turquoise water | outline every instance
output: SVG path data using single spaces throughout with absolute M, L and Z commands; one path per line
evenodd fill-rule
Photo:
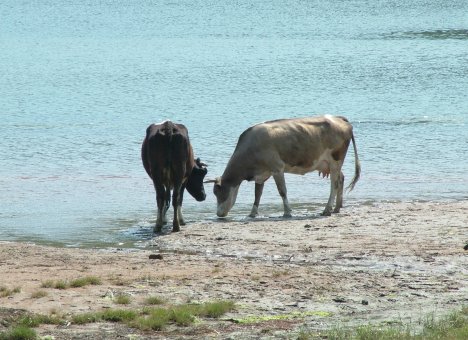
M 3 0 L 0 8 L 0 240 L 27 240 L 71 246 L 130 246 L 141 244 L 151 236 L 151 227 L 155 220 L 155 193 L 140 162 L 140 146 L 148 124 L 168 119 L 184 123 L 188 128 L 195 153 L 210 165 L 208 177 L 221 175 L 241 132 L 253 124 L 271 119 L 328 113 L 347 116 L 353 123 L 363 172 L 355 190 L 345 197 L 345 206 L 383 200 L 439 200 L 468 199 L 468 3 L 464 1 L 355 1 L 319 0 L 282 2 L 278 1 L 25 1 Z M 329 183 L 313 173 L 305 176 L 287 176 L 289 198 L 296 216 L 314 215 L 323 209 L 328 197 Z M 186 194 L 183 213 L 188 221 L 215 219 L 215 199 L 207 185 L 208 199 L 200 204 Z M 268 181 L 259 211 L 266 216 L 281 216 L 282 206 L 273 181 Z M 230 217 L 239 220 L 247 214 L 253 201 L 253 183 L 244 183 Z M 353 174 L 353 155 L 349 153 L 344 171 L 348 182 Z

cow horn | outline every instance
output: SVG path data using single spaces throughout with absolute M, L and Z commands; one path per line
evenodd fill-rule
M 218 177 L 214 179 L 210 179 L 203 182 L 205 183 L 214 183 L 218 185 L 221 185 L 221 179 L 222 178 Z

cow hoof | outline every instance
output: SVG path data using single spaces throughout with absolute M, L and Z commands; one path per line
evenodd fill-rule
M 156 225 L 154 228 L 154 232 L 156 233 L 160 233 L 162 230 L 162 225 Z
M 290 213 L 284 213 L 283 218 L 292 218 L 292 214 Z
M 256 218 L 257 214 L 252 214 L 252 213 L 247 216 L 250 218 Z
M 331 216 L 331 212 L 327 210 L 326 210 L 322 212 L 321 216 Z
M 174 225 L 172 231 L 175 232 L 179 232 L 180 231 L 180 227 L 178 225 L 177 227 L 175 226 Z

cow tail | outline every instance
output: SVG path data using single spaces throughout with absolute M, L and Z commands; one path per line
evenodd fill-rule
M 355 184 L 357 183 L 360 177 L 361 171 L 361 167 L 360 162 L 358 156 L 354 134 L 352 133 L 351 137 L 353 145 L 355 160 L 355 172 L 353 180 L 351 182 L 347 188 L 347 190 L 348 192 L 354 189 Z
M 166 121 L 164 124 L 164 133 L 166 141 L 167 144 L 165 149 L 166 151 L 166 167 L 169 168 L 171 167 L 172 158 L 171 149 L 172 140 L 174 124 L 170 121 Z

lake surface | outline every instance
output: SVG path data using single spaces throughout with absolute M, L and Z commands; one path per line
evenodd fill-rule
M 328 113 L 346 116 L 353 124 L 363 171 L 355 190 L 345 197 L 345 206 L 390 200 L 460 200 L 468 197 L 468 1 L 456 1 L 341 1 L 336 0 L 278 1 L 29 1 L 2 0 L 0 8 L 0 240 L 17 240 L 73 246 L 142 246 L 150 236 L 155 219 L 155 195 L 153 187 L 141 164 L 140 147 L 148 124 L 169 119 L 187 125 L 195 154 L 209 164 L 209 178 L 221 175 L 241 133 L 255 123 L 278 118 L 297 117 Z M 305 176 L 287 176 L 288 195 L 296 216 L 313 216 L 321 211 L 328 198 L 330 183 L 313 173 Z M 200 204 L 186 194 L 184 202 L 184 214 L 187 221 L 215 220 L 216 205 L 211 186 L 207 186 L 208 199 Z M 269 217 L 282 215 L 282 203 L 272 179 L 266 184 L 259 213 Z M 243 219 L 253 203 L 253 183 L 244 182 L 229 218 Z M 353 176 L 354 156 L 350 151 L 345 164 L 346 185 Z

